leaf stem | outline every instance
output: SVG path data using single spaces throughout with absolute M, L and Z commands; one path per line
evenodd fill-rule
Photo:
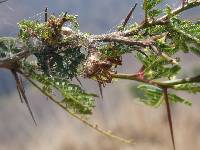
M 23 74 L 22 74 L 28 81 L 42 93 L 50 99 L 51 101 L 55 103 L 63 109 L 73 117 L 77 119 L 89 127 L 95 130 L 103 135 L 107 136 L 111 138 L 115 139 L 127 144 L 133 144 L 135 143 L 131 140 L 128 140 L 118 136 L 114 135 L 111 131 L 102 129 L 103 128 L 98 127 L 98 125 L 93 124 L 73 112 L 69 110 L 65 107 L 49 94 L 43 90 L 31 79 L 27 76 Z
M 128 74 L 119 73 L 115 74 L 111 74 L 113 78 L 124 79 L 128 80 L 132 80 L 148 84 L 153 85 L 158 87 L 162 87 L 173 88 L 175 85 L 189 83 L 193 83 L 200 82 L 200 75 L 192 77 L 182 78 L 184 79 L 178 79 L 163 81 L 158 81 L 145 79 L 139 78 L 137 74 Z

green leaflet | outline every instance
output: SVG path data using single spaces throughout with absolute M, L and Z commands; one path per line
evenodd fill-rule
M 146 8 L 147 10 L 151 10 L 153 8 L 158 4 L 162 2 L 164 0 L 147 0 Z
M 190 47 L 190 51 L 197 55 L 198 56 L 200 56 L 200 48 L 192 46 Z
M 175 44 L 177 49 L 181 49 L 184 52 L 188 52 L 190 51 L 196 54 L 196 55 L 200 55 L 200 49 L 199 51 L 200 43 L 200 24 L 196 24 L 189 21 L 183 21 L 175 17 L 174 17 L 170 19 L 171 21 L 170 25 L 168 27 L 167 25 L 168 31 L 169 31 L 174 44 Z
M 81 48 L 79 44 L 80 40 L 77 36 L 72 34 L 65 37 L 62 33 L 62 27 L 65 22 L 71 23 L 73 29 L 78 29 L 77 16 L 66 14 L 61 14 L 59 18 L 54 17 L 56 16 L 51 16 L 47 22 L 42 23 L 38 21 L 27 20 L 23 20 L 18 24 L 20 30 L 19 34 L 19 38 L 23 40 L 29 47 L 28 47 L 31 51 L 37 58 L 38 66 L 43 73 L 48 76 L 60 77 L 70 79 L 74 78 L 78 73 L 79 65 L 85 60 L 85 56 L 84 52 L 81 52 Z
M 17 53 L 21 51 L 20 47 L 19 49 L 20 44 L 18 40 L 18 39 L 11 37 L 0 37 L 0 56 L 1 58 L 11 56 L 16 53 Z
M 167 31 L 166 27 L 162 25 L 156 25 L 158 26 L 148 27 L 146 28 L 145 31 L 147 34 L 148 35 L 158 35 L 163 33 Z
M 194 93 L 195 94 L 200 92 L 200 84 L 198 83 L 185 83 L 187 84 L 182 84 L 176 85 L 175 84 L 174 89 L 179 90 L 186 91 L 190 93 Z
M 85 56 L 80 50 L 80 48 L 67 48 L 61 52 L 59 52 L 59 49 L 57 50 L 52 47 L 46 47 L 40 52 L 35 52 L 34 54 L 37 58 L 38 61 L 38 65 L 45 74 L 49 76 L 51 75 L 55 77 L 60 77 L 64 78 L 71 79 L 76 76 L 77 76 L 78 72 L 78 66 L 85 60 Z M 50 54 L 49 52 L 50 50 Z
M 146 2 L 144 2 L 143 7 L 143 8 L 147 13 L 147 15 L 151 17 L 155 17 L 161 14 L 162 12 L 162 10 L 160 9 L 155 9 L 156 5 L 157 5 L 163 1 L 164 0 L 146 0 Z
M 157 79 L 166 77 L 169 78 L 175 76 L 180 70 L 181 69 L 179 65 L 171 65 L 170 62 L 166 61 L 165 59 L 161 57 L 157 57 L 157 55 L 151 54 L 148 55 L 148 58 L 138 53 L 136 57 L 142 62 L 145 67 L 144 74 L 145 72 L 145 77 L 149 79 Z
M 30 39 L 33 34 L 37 36 L 37 38 L 43 39 L 45 40 L 52 36 L 51 29 L 45 24 L 47 23 L 40 23 L 39 21 L 27 20 L 23 20 L 18 23 L 19 29 L 19 36 L 18 34 L 19 38 L 20 38 L 26 42 Z
M 170 16 L 172 12 L 172 7 L 171 9 L 170 5 L 167 5 L 165 9 L 166 16 L 167 14 L 170 18 Z
M 130 53 L 130 52 L 134 51 L 134 46 L 130 46 L 118 43 L 113 43 L 115 44 L 106 44 L 99 47 L 98 49 L 101 53 L 107 57 L 116 57 L 121 56 L 126 53 Z
M 151 18 L 156 17 L 162 14 L 163 10 L 161 9 L 154 9 L 150 11 L 148 12 L 150 13 L 148 13 Z
M 43 88 L 44 91 L 53 96 L 52 93 L 53 90 L 55 90 L 59 92 L 62 95 L 63 99 L 63 100 L 59 102 L 65 107 L 70 110 L 76 113 L 81 114 L 91 114 L 93 109 L 95 106 L 94 96 L 95 97 L 97 96 L 94 94 L 87 93 L 83 90 L 77 85 L 72 84 L 67 80 L 59 78 L 53 77 L 49 77 L 43 74 L 36 73 L 30 65 L 26 64 L 24 66 L 24 70 L 26 70 L 26 74 L 28 74 L 32 79 L 37 81 L 42 84 Z
M 38 21 L 30 20 L 23 20 L 18 23 L 18 25 L 20 30 L 19 35 L 20 38 L 27 42 L 31 37 L 35 37 L 41 40 L 53 45 L 56 44 L 54 40 L 60 40 L 59 35 L 55 35 L 58 33 L 54 33 L 57 31 L 60 32 L 63 24 L 57 24 L 59 25 L 55 28 L 53 28 L 54 23 L 51 27 L 51 23 L 47 23 L 45 22 L 43 23 Z M 79 26 L 78 22 L 77 21 L 77 15 L 73 15 L 62 13 L 61 14 L 59 19 L 63 18 L 66 20 L 62 23 L 69 22 L 71 25 L 72 29 L 77 30 Z M 58 20 L 55 16 L 51 15 L 49 19 L 53 22 L 54 21 L 58 21 Z M 54 36 L 58 36 L 59 37 L 56 37 Z M 56 24 L 55 25 L 56 27 Z
M 163 93 L 162 89 L 158 88 L 154 86 L 143 84 L 138 86 L 138 90 L 141 90 L 142 91 L 144 95 L 140 97 L 139 101 L 143 102 L 145 104 L 153 107 L 157 107 L 161 105 L 164 101 L 163 100 Z M 190 106 L 191 105 L 193 104 L 191 102 L 180 97 L 174 94 L 170 93 L 168 93 L 169 97 L 169 100 L 173 103 L 182 103 Z
M 79 24 L 77 18 L 78 20 L 78 15 L 72 15 L 67 13 L 67 14 L 63 12 L 63 13 L 60 14 L 59 17 L 65 17 L 68 21 L 69 22 L 71 23 L 71 26 L 73 30 L 78 30 L 79 28 Z

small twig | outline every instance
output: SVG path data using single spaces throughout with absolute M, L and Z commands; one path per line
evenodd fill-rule
M 104 34 L 100 35 L 96 35 L 92 37 L 92 42 L 98 41 L 99 42 L 115 42 L 124 44 L 128 45 L 144 47 L 149 46 L 150 42 L 149 44 L 149 41 L 146 40 L 142 41 L 137 41 L 133 39 L 130 39 L 130 38 L 117 35 L 113 34 Z
M 161 38 L 167 34 L 165 33 L 164 33 L 160 35 L 156 35 L 151 37 L 147 39 L 141 40 L 135 40 L 131 38 L 122 36 L 115 33 L 110 33 L 112 34 L 108 34 L 96 35 L 91 37 L 91 43 L 94 43 L 95 41 L 102 42 L 115 42 L 124 44 L 132 46 L 137 46 L 144 47 L 144 48 L 153 44 L 157 40 Z
M 177 61 L 175 60 L 177 59 L 174 59 L 169 56 L 165 53 L 157 49 L 159 48 L 155 47 L 157 46 L 151 45 L 150 46 L 154 52 L 156 52 L 157 55 L 162 57 L 165 58 L 165 59 L 173 64 L 178 65 Z
M 143 79 L 139 77 L 138 73 L 134 74 L 124 74 L 120 73 L 114 74 L 116 73 L 111 73 L 111 76 L 114 78 L 123 79 L 128 80 L 132 80 L 140 82 L 145 83 L 159 87 L 160 87 L 159 83 L 152 80 Z
M 171 17 L 175 16 L 181 13 L 186 10 L 199 6 L 200 6 L 200 1 L 198 0 L 188 3 L 186 3 L 186 5 L 184 7 L 180 6 L 172 11 L 170 15 L 170 17 Z M 168 15 L 164 15 L 164 16 L 156 20 L 156 21 L 167 20 L 169 17 Z
M 138 73 L 134 74 L 128 74 L 116 73 L 118 74 L 111 73 L 111 76 L 114 78 L 129 80 L 137 81 L 140 82 L 152 85 L 158 87 L 163 88 L 163 87 L 167 88 L 174 89 L 175 84 L 176 85 L 188 83 L 198 83 L 196 82 L 200 83 L 200 75 L 192 77 L 189 77 L 181 79 L 177 79 L 165 81 L 160 81 L 156 80 L 158 81 L 143 79 L 138 77 Z
M 169 23 L 168 19 L 170 18 L 168 17 L 172 17 L 175 16 L 181 13 L 186 10 L 199 6 L 200 6 L 200 1 L 198 0 L 196 1 L 191 2 L 184 6 L 185 7 L 180 6 L 177 8 L 173 10 L 172 11 L 170 15 L 170 16 L 169 15 L 165 15 L 157 19 L 157 20 L 146 23 L 144 23 L 144 21 L 136 28 L 131 29 L 123 32 L 117 33 L 120 34 L 122 36 L 130 36 L 135 34 L 139 32 L 140 30 L 145 28 L 154 26 L 159 25 L 167 25 L 167 23 Z M 146 18 L 147 18 L 146 14 L 145 17 Z
M 172 86 L 180 84 L 191 83 L 200 82 L 200 75 L 197 76 L 184 78 L 182 79 L 178 79 L 165 81 L 159 82 L 159 85 L 167 87 L 174 87 Z
M 28 81 L 42 93 L 45 95 L 51 100 L 63 109 L 73 117 L 77 119 L 82 122 L 89 127 L 104 135 L 120 141 L 127 144 L 134 144 L 132 140 L 128 140 L 121 137 L 117 136 L 113 134 L 112 133 L 111 131 L 107 131 L 98 127 L 99 126 L 95 125 L 84 119 L 78 115 L 69 110 L 56 100 L 50 95 L 44 91 L 33 81 L 28 77 L 26 75 L 22 74 Z

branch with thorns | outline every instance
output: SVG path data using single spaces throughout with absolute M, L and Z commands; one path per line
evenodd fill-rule
M 48 18 L 47 9 L 46 7 L 45 12 L 45 23 L 55 32 L 50 41 L 42 39 L 47 43 L 56 43 L 56 42 L 60 36 L 73 36 L 77 38 L 75 44 L 68 45 L 73 47 L 80 46 L 88 50 L 88 55 L 86 60 L 84 64 L 84 68 L 83 75 L 87 78 L 94 79 L 98 82 L 100 89 L 101 97 L 102 95 L 102 86 L 104 87 L 106 84 L 111 83 L 114 78 L 132 80 L 144 83 L 158 87 L 163 89 L 164 98 L 166 102 L 169 126 L 174 150 L 175 150 L 175 144 L 174 137 L 172 120 L 169 102 L 168 93 L 168 89 L 174 89 L 174 86 L 179 84 L 200 82 L 200 76 L 198 76 L 182 79 L 166 81 L 156 81 L 145 78 L 144 74 L 145 66 L 142 66 L 137 73 L 133 74 L 124 74 L 115 72 L 115 67 L 122 65 L 122 60 L 121 56 L 105 57 L 101 57 L 102 53 L 98 51 L 96 46 L 101 42 L 105 44 L 111 43 L 115 43 L 122 44 L 130 46 L 136 46 L 142 49 L 136 49 L 136 51 L 146 56 L 148 56 L 143 49 L 145 48 L 149 48 L 155 52 L 158 57 L 163 57 L 167 61 L 173 65 L 175 65 L 178 63 L 176 59 L 163 52 L 157 48 L 155 44 L 157 40 L 161 39 L 169 33 L 164 33 L 160 35 L 154 35 L 141 40 L 134 39 L 132 36 L 137 34 L 142 30 L 147 28 L 159 25 L 169 25 L 169 17 L 175 16 L 186 10 L 200 5 L 200 1 L 196 1 L 190 2 L 184 0 L 181 6 L 176 9 L 172 10 L 170 15 L 165 15 L 161 17 L 154 20 L 149 20 L 148 16 L 146 11 L 144 21 L 134 28 L 126 30 L 125 28 L 135 9 L 137 4 L 130 10 L 128 14 L 125 18 L 122 24 L 122 30 L 121 30 L 107 34 L 95 35 L 90 35 L 83 37 L 83 41 L 80 41 L 81 33 L 76 31 L 69 30 L 65 30 L 62 27 L 65 22 L 68 21 L 65 17 L 66 13 L 62 18 Z M 22 81 L 19 76 L 18 73 L 24 76 L 33 85 L 37 88 L 54 102 L 64 109 L 56 100 L 46 93 L 33 81 L 20 70 L 20 66 L 16 67 L 16 63 L 32 54 L 29 50 L 24 50 L 20 52 L 9 58 L 0 59 L 0 68 L 5 68 L 10 70 L 15 78 L 17 90 L 18 90 L 19 96 L 22 102 L 25 102 L 32 117 L 36 124 L 33 114 L 26 96 Z M 131 142 L 120 138 L 119 138 L 101 130 L 97 127 L 92 125 L 75 114 L 74 114 L 68 110 L 65 110 L 74 117 L 80 120 L 87 125 L 101 133 L 106 135 L 120 140 L 127 143 Z M 144 7 L 146 7 L 147 0 L 144 0 Z M 37 34 L 33 33 L 31 34 L 33 37 Z M 49 66 L 49 70 L 52 68 Z M 49 61 L 46 62 L 48 65 Z

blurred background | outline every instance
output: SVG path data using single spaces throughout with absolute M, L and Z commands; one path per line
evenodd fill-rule
M 138 102 L 134 94 L 133 87 L 138 83 L 130 81 L 119 81 L 107 86 L 103 91 L 104 100 L 96 99 L 96 107 L 93 114 L 89 119 L 91 121 L 106 129 L 113 131 L 117 135 L 130 139 L 134 139 L 136 143 L 134 146 L 128 145 L 101 135 L 73 118 L 43 96 L 34 88 L 30 86 L 25 81 L 27 94 L 33 111 L 35 115 L 38 126 L 35 126 L 25 105 L 21 104 L 16 90 L 14 81 L 10 73 L 6 70 L 0 70 L 0 150 L 95 150 L 171 150 L 172 148 L 165 107 L 151 108 Z M 141 21 L 143 14 L 141 7 L 141 0 L 83 0 L 36 0 L 32 1 L 24 0 L 9 0 L 7 2 L 0 4 L 0 36 L 16 36 L 18 31 L 17 23 L 22 19 L 44 20 L 44 15 L 43 11 L 45 7 L 49 7 L 49 12 L 56 15 L 66 11 L 79 16 L 79 20 L 81 31 L 86 32 L 90 32 L 96 34 L 114 32 L 116 25 L 120 24 L 130 9 L 136 2 L 139 4 L 132 19 L 137 22 Z M 181 104 L 172 106 L 174 124 L 175 139 L 177 150 L 196 150 L 200 148 L 200 109 L 199 95 L 191 95 L 183 93 L 177 93 L 188 99 L 192 100 L 194 106 L 190 107 Z M 183 54 L 178 54 L 183 60 L 183 70 L 179 76 L 193 75 L 199 73 L 200 58 L 190 54 Z M 119 68 L 119 72 L 129 73 L 133 73 L 140 67 L 132 53 L 123 57 L 124 62 L 123 67 Z M 200 7 L 182 13 L 181 17 L 194 20 L 200 18 Z M 92 81 L 87 81 L 83 80 L 84 89 L 92 92 L 99 93 L 98 85 Z M 181 1 L 166 0 L 161 7 L 165 7 L 167 3 L 174 7 L 178 6 Z

